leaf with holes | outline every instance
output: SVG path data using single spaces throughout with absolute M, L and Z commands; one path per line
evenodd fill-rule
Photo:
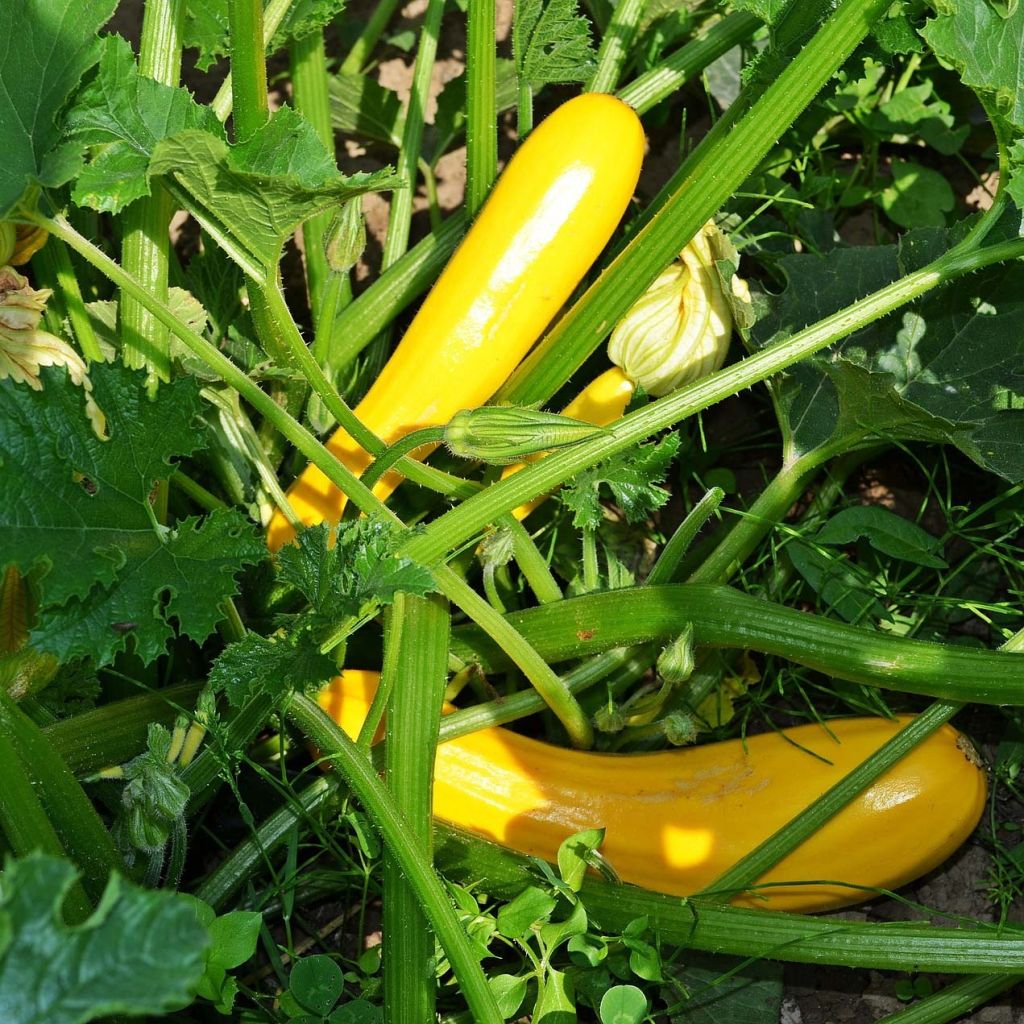
M 162 385 L 155 399 L 147 397 L 143 375 L 118 366 L 93 364 L 90 372 L 95 400 L 107 416 L 108 440 L 97 437 L 85 415 L 83 389 L 73 386 L 62 368 L 44 369 L 41 391 L 3 379 L 0 386 L 0 566 L 15 565 L 22 573 L 41 567 L 39 618 L 31 636 L 35 647 L 64 659 L 89 655 L 102 664 L 109 662 L 131 637 L 136 651 L 147 662 L 160 654 L 174 633 L 203 641 L 223 616 L 219 604 L 235 591 L 235 575 L 242 565 L 264 558 L 266 548 L 241 514 L 224 509 L 202 520 L 190 519 L 169 528 L 157 525 L 149 500 L 154 483 L 172 474 L 172 457 L 187 455 L 204 446 L 198 385 L 188 378 Z

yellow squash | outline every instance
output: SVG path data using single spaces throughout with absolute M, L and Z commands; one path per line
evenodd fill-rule
M 435 765 L 434 812 L 439 819 L 531 855 L 554 860 L 560 841 L 576 831 L 599 826 L 607 829 L 602 851 L 623 880 L 656 891 L 687 896 L 701 890 L 891 738 L 908 719 L 854 718 L 830 722 L 835 740 L 820 726 L 808 725 L 749 738 L 657 753 L 613 755 L 573 751 L 548 745 L 496 727 L 441 744 Z M 927 872 L 947 858 L 970 835 L 984 808 L 987 781 L 971 747 L 954 728 L 943 726 L 763 878 L 762 882 L 812 882 L 767 889 L 735 899 L 735 904 L 814 913 L 862 901 L 871 894 L 827 882 L 893 889 Z M 357 734 L 377 685 L 377 673 L 349 669 L 320 693 L 321 706 L 352 736 Z
M 643 129 L 633 109 L 610 95 L 587 93 L 566 102 L 537 127 L 510 161 L 477 219 L 421 307 L 390 360 L 355 411 L 363 423 L 389 444 L 416 429 L 447 423 L 456 412 L 484 404 L 504 382 L 556 314 L 611 237 L 630 200 L 639 175 L 644 145 Z M 339 520 L 346 500 L 317 467 L 309 465 L 288 492 L 291 507 L 304 524 Z M 364 472 L 371 458 L 341 429 L 328 442 L 329 449 L 357 474 Z M 274 551 L 295 535 L 279 512 L 268 528 L 268 543 Z M 390 472 L 374 488 L 383 500 L 402 477 Z

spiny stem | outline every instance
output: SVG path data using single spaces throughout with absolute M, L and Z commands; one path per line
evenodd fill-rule
M 467 174 L 466 207 L 467 215 L 471 221 L 480 210 L 497 175 L 496 49 L 495 36 L 495 0 L 469 0 L 467 24 L 467 99 L 466 114 Z

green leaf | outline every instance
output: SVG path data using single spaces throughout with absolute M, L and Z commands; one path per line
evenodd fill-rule
M 595 53 L 591 40 L 589 20 L 579 12 L 577 0 L 521 0 L 515 6 L 512 43 L 515 63 L 519 78 L 536 86 L 549 84 L 586 81 L 595 65 Z
M 352 135 L 398 148 L 401 143 L 402 106 L 397 93 L 379 84 L 375 79 L 363 75 L 338 73 L 329 79 L 332 127 L 343 135 Z
M 980 465 L 1015 482 L 1024 476 L 1024 267 L 1017 263 L 992 268 L 955 282 L 878 321 L 821 354 L 794 366 L 771 385 L 785 438 L 787 459 L 826 445 L 851 447 L 883 440 L 935 441 L 954 444 Z M 788 256 L 779 262 L 789 286 L 774 300 L 772 312 L 757 324 L 752 335 L 759 346 L 776 342 L 922 265 L 949 247 L 947 233 L 927 230 L 908 234 L 898 246 L 837 248 L 823 256 Z
M 507 938 L 520 939 L 527 935 L 535 925 L 546 921 L 556 906 L 556 900 L 543 890 L 534 886 L 529 886 L 517 895 L 514 899 L 499 910 L 497 917 L 498 931 Z
M 307 629 L 296 629 L 282 636 L 269 638 L 250 631 L 242 640 L 228 645 L 211 667 L 208 681 L 214 689 L 224 692 L 232 706 L 239 707 L 258 693 L 268 693 L 279 699 L 293 692 L 318 689 L 338 672 L 333 658 L 320 653 L 319 640 Z
M 303 38 L 329 25 L 345 8 L 346 0 L 292 0 L 284 18 L 273 37 L 267 49 L 268 54 L 276 52 L 293 40 Z
M 343 972 L 335 960 L 326 955 L 314 955 L 301 958 L 294 966 L 289 976 L 289 990 L 296 1000 L 306 1009 L 313 1013 L 325 1015 L 330 1011 L 341 996 L 344 986 Z
M 997 109 L 1015 127 L 1024 129 L 1024 91 L 1020 87 L 1020 71 L 1024 58 L 1024 6 L 1018 5 L 1004 16 L 995 4 L 978 0 L 956 2 L 937 5 L 941 13 L 926 23 L 923 30 L 924 38 L 938 57 L 958 70 L 965 85 L 994 99 Z
M 437 589 L 432 575 L 426 567 L 394 554 L 395 548 L 401 541 L 392 524 L 380 519 L 363 518 L 353 522 L 344 522 L 334 530 L 324 524 L 302 530 L 296 544 L 282 549 L 277 558 L 279 579 L 301 590 L 320 619 L 335 623 L 343 617 L 364 615 L 381 604 L 390 604 L 398 591 L 422 596 Z
M 929 79 L 919 84 L 902 89 L 878 107 L 867 112 L 864 121 L 871 129 L 884 136 L 918 136 L 933 148 L 946 155 L 950 155 L 959 151 L 970 132 L 970 126 L 966 124 L 956 125 L 956 120 L 948 103 L 934 96 L 934 85 Z
M 686 951 L 684 967 L 673 972 L 678 984 L 667 991 L 671 1004 L 678 1004 L 680 985 L 689 997 L 671 1017 L 673 1024 L 776 1024 L 780 1020 L 783 990 L 781 965 L 768 961 L 741 963 L 731 958 Z
M 729 5 L 732 10 L 749 12 L 769 25 L 773 24 L 778 21 L 795 0 L 731 0 Z
M 617 985 L 607 990 L 601 1000 L 599 1010 L 601 1024 L 639 1024 L 647 1014 L 648 1006 L 647 998 L 640 989 L 632 985 Z
M 145 890 L 113 875 L 96 912 L 80 926 L 68 927 L 61 918 L 61 906 L 76 874 L 69 863 L 35 853 L 20 860 L 9 860 L 0 879 L 0 1018 L 7 1024 L 77 1024 L 114 1014 L 160 1014 L 180 1009 L 192 1002 L 192 990 L 202 975 L 204 952 L 209 940 L 187 899 L 167 892 Z
M 603 519 L 600 497 L 601 486 L 607 486 L 629 523 L 640 522 L 668 500 L 670 493 L 656 483 L 665 478 L 670 464 L 678 452 L 681 438 L 672 433 L 656 444 L 645 444 L 616 456 L 576 476 L 573 481 L 559 492 L 560 501 L 574 512 L 573 522 L 576 527 L 596 529 Z
M 568 975 L 549 967 L 545 973 L 532 1016 L 533 1024 L 574 1024 L 577 1018 L 572 980 Z
M 834 612 L 848 622 L 861 624 L 866 622 L 891 621 L 891 615 L 869 589 L 869 581 L 844 558 L 827 554 L 799 538 L 795 538 L 784 548 L 795 568 L 819 597 L 827 610 Z
M 223 617 L 219 603 L 236 592 L 235 573 L 267 555 L 262 540 L 238 512 L 223 509 L 201 520 L 192 517 L 168 529 L 156 525 L 148 501 L 154 483 L 171 475 L 173 456 L 190 454 L 203 444 L 198 386 L 186 378 L 162 386 L 154 399 L 147 397 L 144 374 L 113 365 L 93 364 L 90 372 L 94 398 L 106 415 L 109 439 L 101 441 L 86 418 L 83 391 L 71 383 L 62 367 L 44 370 L 41 392 L 3 379 L 0 388 L 0 565 L 16 565 L 24 573 L 42 565 L 39 619 L 31 637 L 34 646 L 65 660 L 82 655 L 105 665 L 133 639 L 134 650 L 146 662 L 158 656 L 174 633 L 203 642 Z
M 96 34 L 112 14 L 117 0 L 21 0 L 0 4 L 0 142 L 4 154 L 0 166 L 0 218 L 7 215 L 32 183 L 58 187 L 74 176 L 80 168 L 82 143 L 62 141 L 60 115 L 74 89 L 99 56 L 99 41 Z
M 157 143 L 150 165 L 150 175 L 162 176 L 167 187 L 246 274 L 263 284 L 273 278 L 284 241 L 308 218 L 366 192 L 396 187 L 401 181 L 388 171 L 346 177 L 340 173 L 310 124 L 287 106 L 276 112 L 266 125 L 243 142 L 233 147 L 205 131 L 187 130 Z
M 211 906 L 196 898 L 184 896 L 193 902 L 197 920 L 209 932 L 210 944 L 205 953 L 205 971 L 196 988 L 197 995 L 212 1001 L 220 1013 L 227 1015 L 231 1012 L 238 989 L 237 981 L 227 973 L 231 969 L 241 966 L 253 956 L 258 940 L 262 919 L 259 913 L 247 911 L 233 911 L 217 917 Z
M 209 108 L 196 104 L 187 90 L 168 86 L 140 74 L 131 46 L 118 36 L 105 37 L 97 75 L 78 96 L 66 119 L 67 134 L 82 142 L 105 145 L 79 176 L 72 195 L 75 202 L 105 212 L 117 213 L 132 201 L 151 193 L 147 173 L 150 159 L 157 142 L 187 129 L 201 129 L 219 138 L 224 138 L 223 127 Z
M 559 947 L 571 939 L 585 934 L 588 926 L 588 917 L 582 902 L 577 901 L 573 906 L 569 915 L 565 920 L 554 922 L 549 921 L 539 927 L 539 936 L 548 960 Z
M 527 979 L 523 977 L 509 974 L 499 974 L 488 977 L 488 985 L 495 998 L 500 1013 L 506 1020 L 514 1017 L 525 999 L 527 988 Z
M 934 553 L 941 542 L 916 524 L 879 506 L 846 508 L 832 517 L 819 531 L 815 539 L 818 544 L 846 546 L 861 538 L 867 540 L 875 550 L 894 558 L 933 568 L 945 568 L 948 564 Z
M 955 199 L 951 185 L 941 173 L 909 161 L 893 161 L 891 166 L 892 182 L 877 198 L 878 204 L 894 222 L 902 227 L 909 228 L 936 226 L 940 227 L 946 225 L 946 214 L 954 209 Z
M 560 844 L 557 854 L 557 863 L 562 880 L 576 893 L 580 890 L 593 853 L 599 848 L 605 837 L 605 828 L 599 828 L 580 831 L 569 837 Z

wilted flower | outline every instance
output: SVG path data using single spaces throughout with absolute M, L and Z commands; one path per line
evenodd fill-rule
M 45 366 L 65 366 L 73 383 L 83 388 L 86 396 L 86 413 L 98 437 L 105 437 L 105 418 L 92 396 L 92 387 L 84 360 L 68 343 L 39 328 L 39 323 L 51 293 L 49 289 L 33 289 L 26 278 L 9 266 L 0 267 L 0 379 L 9 377 L 16 382 L 26 384 L 35 390 L 42 390 L 41 368 Z
M 735 259 L 735 249 L 713 222 L 709 222 L 683 250 L 678 260 L 660 274 L 644 295 L 633 305 L 613 331 L 608 347 L 609 358 L 630 378 L 652 395 L 661 396 L 719 369 L 727 355 L 733 324 L 732 303 L 749 301 L 745 283 L 735 276 L 731 278 L 732 298 L 726 294 L 723 276 L 716 262 L 725 259 Z
M 9 221 L 0 221 L 0 265 L 20 265 L 26 263 L 47 242 L 48 234 L 43 228 L 28 224 L 15 224 Z

